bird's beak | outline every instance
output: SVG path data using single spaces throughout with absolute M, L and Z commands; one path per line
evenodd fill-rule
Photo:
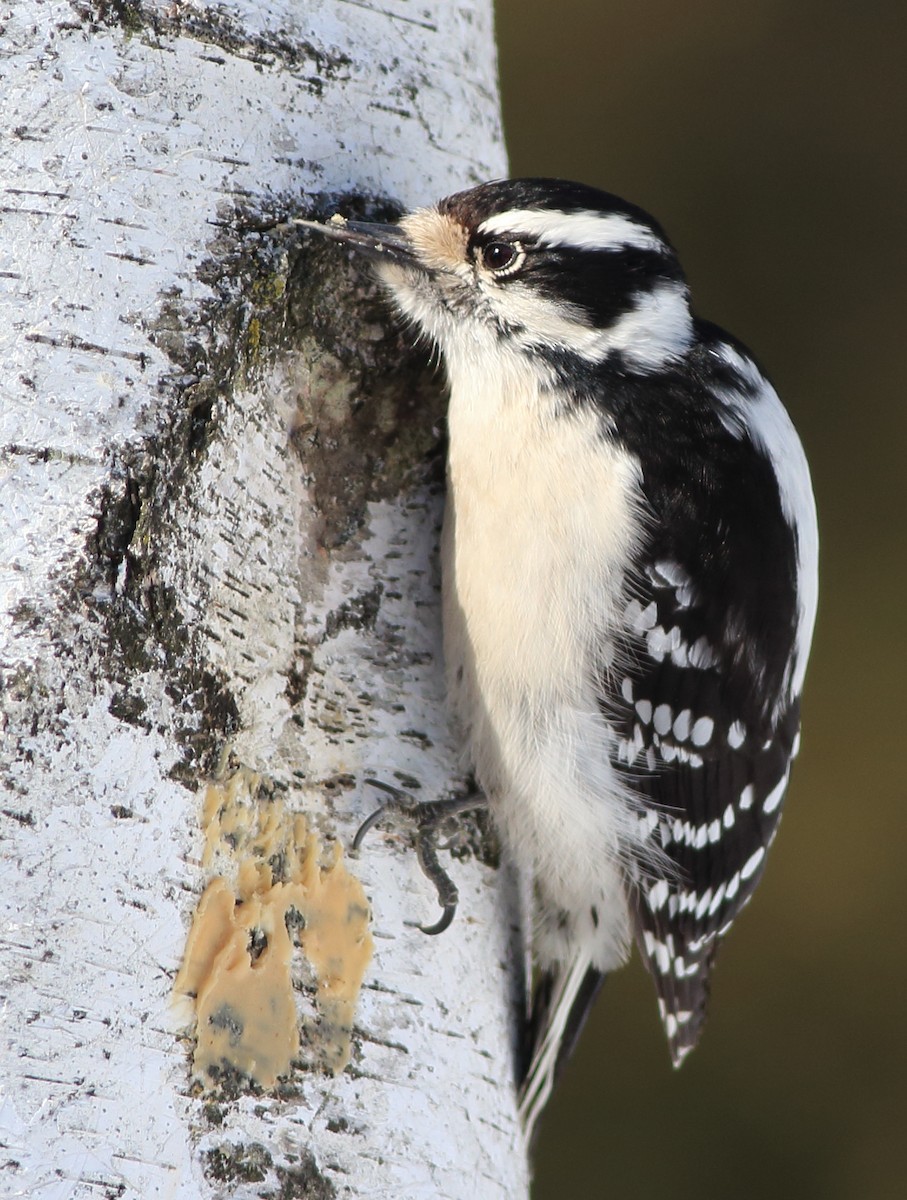
M 315 231 L 378 260 L 388 260 L 408 265 L 418 265 L 413 245 L 405 233 L 396 225 L 350 221 L 338 216 L 326 224 L 297 218 L 293 223 Z

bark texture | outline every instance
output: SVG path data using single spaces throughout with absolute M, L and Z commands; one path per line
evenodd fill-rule
M 435 553 L 442 501 L 438 430 L 444 407 L 437 379 L 390 320 L 377 291 L 330 248 L 262 228 L 285 216 L 333 209 L 380 217 L 504 172 L 489 2 L 240 1 L 219 5 L 22 0 L 0 12 L 0 129 L 0 649 L 0 1192 L 58 1197 L 520 1197 L 528 1174 L 513 1099 L 516 909 L 505 875 L 471 852 L 452 865 L 461 892 L 461 914 L 447 935 L 430 940 L 412 926 L 438 912 L 404 835 L 376 832 L 353 864 L 372 906 L 375 953 L 358 1002 L 349 1067 L 336 1077 L 319 1068 L 320 985 L 298 950 L 291 965 L 302 1044 L 291 1072 L 273 1089 L 225 1073 L 212 1089 L 191 1078 L 192 1042 L 171 999 L 192 913 L 212 870 L 203 835 L 205 789 L 240 779 L 259 818 L 276 799 L 327 841 L 348 834 L 380 798 L 362 783 L 370 775 L 430 799 L 462 784 L 444 713 Z

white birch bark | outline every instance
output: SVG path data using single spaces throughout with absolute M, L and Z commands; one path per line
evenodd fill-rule
M 344 840 L 379 799 L 361 784 L 370 774 L 432 799 L 457 782 L 456 756 L 443 711 L 435 550 L 441 498 L 422 467 L 443 402 L 363 278 L 297 240 L 243 232 L 242 223 L 283 214 L 314 193 L 353 193 L 420 203 L 504 171 L 490 0 L 235 0 L 222 4 L 9 0 L 0 6 L 0 626 L 0 1194 L 62 1197 L 522 1197 L 528 1173 L 513 1100 L 514 903 L 500 873 L 474 859 L 453 862 L 462 908 L 449 933 L 429 939 L 408 923 L 436 918 L 436 901 L 403 837 L 375 831 L 355 864 L 372 905 L 376 951 L 358 1005 L 351 1067 L 337 1077 L 297 1067 L 283 1087 L 210 1097 L 190 1081 L 190 1044 L 179 1035 L 170 997 L 192 912 L 204 884 L 200 806 L 205 780 L 241 766 L 261 773 L 292 807 Z

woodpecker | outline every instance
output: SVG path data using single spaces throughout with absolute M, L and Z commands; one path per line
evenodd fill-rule
M 319 230 L 369 256 L 400 314 L 440 351 L 449 384 L 447 500 L 442 539 L 444 645 L 450 697 L 468 757 L 507 852 L 533 883 L 533 951 L 538 979 L 531 1022 L 534 1042 L 520 1102 L 528 1128 L 540 1112 L 605 975 L 624 962 L 634 938 L 653 978 L 672 1060 L 678 1066 L 700 1037 L 716 949 L 762 875 L 799 740 L 800 700 L 816 611 L 818 543 L 814 500 L 802 444 L 774 389 L 742 343 L 692 313 L 688 285 L 674 249 L 659 224 L 635 205 L 579 182 L 533 178 L 488 182 L 380 226 L 336 219 Z

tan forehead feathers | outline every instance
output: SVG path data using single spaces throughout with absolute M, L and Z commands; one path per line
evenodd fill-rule
M 436 208 L 421 208 L 406 215 L 400 222 L 401 227 L 411 240 L 422 262 L 431 269 L 452 270 L 462 265 L 466 260 L 468 237 L 466 229 L 449 215 L 440 213 Z

